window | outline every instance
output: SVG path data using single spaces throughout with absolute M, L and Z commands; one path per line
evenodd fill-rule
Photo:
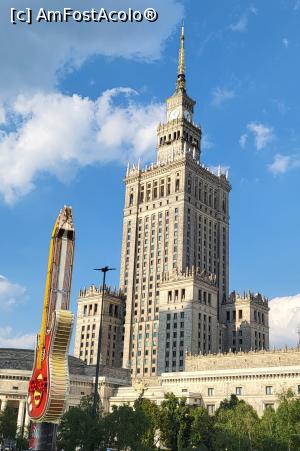
M 208 305 L 211 305 L 211 293 L 208 293 Z
M 214 388 L 208 388 L 208 396 L 214 396 Z
M 265 411 L 267 409 L 274 409 L 274 403 L 265 403 L 264 406 Z
M 239 319 L 242 319 L 243 318 L 243 314 L 242 310 L 239 310 Z
M 129 197 L 129 206 L 132 206 L 133 204 L 133 194 L 131 193 Z
M 266 395 L 272 395 L 273 393 L 273 387 L 271 386 L 266 386 Z
M 236 387 L 236 394 L 237 396 L 241 396 L 242 394 L 242 387 Z
M 215 405 L 213 404 L 209 404 L 208 403 L 207 408 L 209 415 L 213 415 L 215 410 Z
M 298 385 L 298 394 L 300 394 L 300 385 Z

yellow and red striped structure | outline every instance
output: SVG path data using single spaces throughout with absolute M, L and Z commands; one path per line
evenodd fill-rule
M 51 237 L 42 319 L 40 332 L 37 339 L 34 367 L 28 390 L 27 404 L 29 415 L 33 421 L 38 422 L 57 423 L 64 411 L 66 399 L 69 388 L 68 352 L 73 323 L 73 315 L 69 308 L 72 277 L 75 236 L 71 207 L 65 206 L 60 212 L 56 220 Z

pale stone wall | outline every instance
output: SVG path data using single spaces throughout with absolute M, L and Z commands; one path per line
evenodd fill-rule
M 213 355 L 203 356 L 193 356 L 191 355 L 186 357 L 186 371 L 209 371 L 225 369 L 261 368 L 262 369 L 271 367 L 290 366 L 300 366 L 300 348 L 290 349 L 267 351 L 258 351 L 233 353 Z
M 154 384 L 149 381 L 141 381 L 132 387 L 124 387 L 117 389 L 115 393 L 110 399 L 110 405 L 121 405 L 127 402 L 133 404 L 134 400 L 142 393 L 145 398 L 161 403 L 165 394 L 171 392 L 178 396 L 187 397 L 190 404 L 197 405 L 202 405 L 208 408 L 211 413 L 217 409 L 221 401 L 233 394 L 244 400 L 254 407 L 260 416 L 266 407 L 271 405 L 276 408 L 281 394 L 289 389 L 293 390 L 296 395 L 300 394 L 300 349 L 270 352 L 264 350 L 259 352 L 204 356 L 186 356 L 186 363 L 187 371 L 174 373 L 163 373 Z
M 192 267 L 204 269 L 209 273 L 213 273 L 217 276 L 218 294 L 218 306 L 228 289 L 228 193 L 231 188 L 224 175 L 217 176 L 197 164 L 186 153 L 164 165 L 153 165 L 143 170 L 137 168 L 129 169 L 127 173 L 121 262 L 120 285 L 127 298 L 126 311 L 123 366 L 127 366 L 130 361 L 133 375 L 156 375 L 157 369 L 156 355 L 158 350 L 153 343 L 147 347 L 143 345 L 138 356 L 138 335 L 147 333 L 146 323 L 150 324 L 150 332 L 154 334 L 154 325 L 159 323 L 158 310 L 160 302 L 160 286 L 163 275 L 175 269 L 182 271 Z M 223 264 L 218 265 L 219 259 Z M 163 195 L 160 194 L 163 186 Z
M 158 374 L 167 371 L 183 371 L 185 366 L 185 357 L 187 352 L 196 354 L 201 353 L 218 352 L 217 299 L 217 289 L 215 285 L 216 279 L 210 276 L 192 271 L 185 273 L 180 273 L 175 271 L 165 276 L 160 286 L 159 331 L 159 341 Z
M 227 326 L 223 351 L 228 352 L 229 350 L 236 351 L 246 351 L 264 349 L 269 349 L 269 322 L 268 315 L 269 311 L 268 300 L 259 294 L 254 294 L 249 292 L 242 295 L 233 292 L 222 306 L 222 320 Z
M 100 315 L 102 303 L 102 290 L 93 285 L 87 289 L 80 291 L 77 303 L 77 314 L 75 340 L 74 355 L 89 364 L 96 364 L 98 345 L 98 340 L 100 321 Z M 122 363 L 123 341 L 124 299 L 121 292 L 115 292 L 108 288 L 104 295 L 104 303 L 102 321 L 102 347 L 100 357 L 100 362 L 105 365 L 121 367 Z

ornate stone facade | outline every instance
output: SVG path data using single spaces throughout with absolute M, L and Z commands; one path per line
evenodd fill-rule
M 207 274 L 203 270 L 202 273 L 193 269 L 185 273 L 179 273 L 177 269 L 171 273 L 165 274 L 160 285 L 159 331 L 158 373 L 176 371 L 183 371 L 185 364 L 185 359 L 186 353 L 201 354 L 201 353 L 218 352 L 221 346 L 219 342 L 219 329 L 217 317 L 217 304 L 218 300 L 217 291 L 216 276 Z
M 259 293 L 256 294 L 249 292 L 240 295 L 233 291 L 222 305 L 222 321 L 226 325 L 223 349 L 227 352 L 230 350 L 234 351 L 246 351 L 264 349 L 269 349 L 269 328 L 268 311 L 269 313 L 268 299 L 264 297 Z
M 296 395 L 300 395 L 300 349 L 288 349 L 290 350 L 258 351 L 200 356 L 186 356 L 185 364 L 186 368 L 185 372 L 164 373 L 159 377 L 143 385 L 143 396 L 161 404 L 165 394 L 171 392 L 180 397 L 186 397 L 189 404 L 196 405 L 203 405 L 212 413 L 216 410 L 221 401 L 233 394 L 249 403 L 261 415 L 266 407 L 277 407 L 280 394 L 291 388 Z M 115 393 L 110 399 L 110 406 L 126 403 L 132 404 L 138 398 L 140 391 L 134 386 L 118 388 Z
M 81 290 L 77 301 L 77 314 L 74 355 L 83 360 L 87 364 L 96 364 L 98 345 L 98 340 L 102 299 L 102 289 L 98 289 L 94 284 L 88 288 Z M 124 302 L 124 298 L 121 292 L 106 287 L 104 295 L 104 302 L 102 320 L 102 342 L 100 358 L 101 363 L 108 366 L 120 368 L 122 364 L 123 334 L 124 310 L 125 306 Z
M 200 163 L 201 145 L 201 129 L 193 122 L 193 116 L 195 101 L 188 96 L 185 85 L 184 60 L 184 38 L 182 34 L 179 58 L 179 69 L 175 93 L 166 101 L 166 123 L 158 125 L 157 162 L 141 170 L 139 163 L 128 167 L 125 182 L 126 186 L 120 276 L 120 286 L 126 297 L 126 310 L 123 366 L 131 369 L 133 376 L 153 376 L 166 367 L 184 369 L 184 359 L 179 359 L 186 351 L 196 347 L 200 350 L 209 349 L 218 349 L 218 325 L 213 325 L 215 345 L 212 340 L 201 338 L 194 341 L 198 331 L 195 327 L 193 341 L 198 345 L 192 344 L 191 337 L 176 341 L 176 362 L 161 357 L 164 350 L 159 349 L 157 337 L 161 322 L 164 330 L 166 307 L 164 299 L 165 275 L 174 270 L 180 272 L 187 273 L 195 268 L 197 273 L 204 271 L 212 276 L 216 282 L 215 288 L 211 292 L 214 302 L 213 310 L 208 315 L 213 322 L 219 321 L 221 304 L 228 294 L 228 282 L 229 266 L 228 261 L 229 207 L 228 195 L 231 188 L 225 173 L 219 169 L 216 173 Z M 198 280 L 192 288 L 181 283 L 180 288 L 188 292 L 202 289 Z M 196 306 L 196 299 L 189 298 L 190 305 Z M 172 305 L 174 316 L 177 305 Z M 189 329 L 188 319 L 184 328 Z M 171 311 L 171 304 L 166 308 Z M 158 366 L 158 353 L 160 362 Z

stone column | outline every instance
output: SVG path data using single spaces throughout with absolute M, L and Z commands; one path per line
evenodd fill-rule
M 20 433 L 22 433 L 24 420 L 25 408 L 25 400 L 20 400 L 19 405 L 17 421 L 17 431 Z
M 24 433 L 27 438 L 29 434 L 30 421 L 30 417 L 29 416 L 27 407 L 26 406 L 25 413 L 24 429 Z
M 7 399 L 1 399 L 1 411 L 4 411 L 7 405 Z

